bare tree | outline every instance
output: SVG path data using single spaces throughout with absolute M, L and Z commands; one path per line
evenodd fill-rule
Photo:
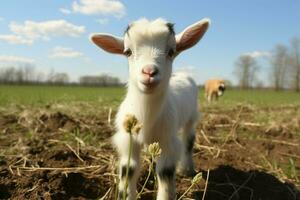
M 284 88 L 286 86 L 287 80 L 287 74 L 289 62 L 288 49 L 283 45 L 280 44 L 276 46 L 275 47 L 273 51 L 271 59 L 270 57 L 271 70 L 270 77 L 271 75 L 272 85 L 276 91 Z
M 16 80 L 14 80 L 18 83 L 23 83 L 24 79 L 24 76 L 22 68 L 20 68 L 16 70 L 15 73 Z
M 65 84 L 69 82 L 69 77 L 67 73 L 55 73 L 53 77 L 52 78 L 52 82 L 54 83 L 61 84 Z
M 291 39 L 291 68 L 292 86 L 294 90 L 295 88 L 295 91 L 300 91 L 300 38 L 298 37 L 296 37 Z
M 241 55 L 237 60 L 235 64 L 235 75 L 237 76 L 240 88 L 247 89 L 252 87 L 253 85 L 254 87 L 254 81 L 255 83 L 257 77 L 256 77 L 258 69 L 258 66 L 256 62 L 255 58 L 250 55 L 244 54 L 245 55 Z
M 52 68 L 48 74 L 47 73 L 47 78 L 46 78 L 48 83 L 52 83 L 55 75 L 55 72 L 53 68 Z
M 2 65 L 0 71 L 0 81 L 3 83 L 28 83 L 36 81 L 36 71 L 34 65 L 27 63 L 24 63 L 20 64 L 15 64 L 13 65 L 9 64 L 5 65 Z
M 30 65 L 24 65 L 23 68 L 23 78 L 25 82 L 30 82 L 34 81 L 35 74 L 35 70 L 34 66 Z
M 14 82 L 16 78 L 15 73 L 16 75 L 16 69 L 13 67 L 5 67 L 7 68 L 3 68 L 1 72 L 1 82 L 5 83 L 9 83 Z
M 36 77 L 36 81 L 37 83 L 41 83 L 46 81 L 46 74 L 43 72 L 37 72 Z

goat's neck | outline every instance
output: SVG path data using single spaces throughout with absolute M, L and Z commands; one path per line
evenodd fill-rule
M 168 87 L 163 90 L 162 90 L 148 94 L 146 94 L 140 91 L 135 85 L 130 85 L 129 83 L 128 88 L 127 98 L 132 103 L 135 113 L 139 119 L 143 121 L 147 121 L 148 124 L 156 121 L 163 111 L 166 103 L 168 94 Z

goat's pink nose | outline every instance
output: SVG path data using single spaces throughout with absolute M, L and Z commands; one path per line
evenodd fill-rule
M 156 67 L 152 66 L 147 66 L 142 69 L 142 73 L 145 75 L 147 75 L 151 77 L 153 77 L 158 73 L 158 69 Z

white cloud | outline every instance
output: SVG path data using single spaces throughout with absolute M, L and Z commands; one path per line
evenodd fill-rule
M 178 69 L 182 71 L 193 71 L 197 69 L 196 67 L 191 65 L 186 65 L 188 66 L 179 67 Z
M 196 75 L 198 74 L 198 68 L 194 66 L 190 65 L 185 65 L 187 66 L 184 66 L 180 67 L 174 69 L 175 73 L 179 73 L 178 72 L 187 74 L 195 79 L 196 79 Z
M 63 8 L 60 8 L 60 12 L 62 12 L 62 13 L 67 15 L 72 13 L 71 10 Z
M 10 30 L 11 30 L 12 34 L 6 35 L 0 35 L 0 39 L 8 42 L 12 44 L 32 44 L 36 40 L 40 39 L 47 40 L 51 39 L 51 37 L 64 36 L 77 37 L 85 32 L 85 26 L 77 26 L 64 20 L 52 20 L 48 21 L 41 22 L 29 21 L 25 21 L 22 25 L 15 22 L 11 22 L 9 26 Z
M 30 58 L 18 56 L 6 55 L 0 55 L 0 68 L 1 66 L 5 66 L 14 65 L 12 66 L 19 65 L 24 65 L 22 64 L 33 65 L 35 62 L 35 60 Z
M 246 53 L 243 55 L 248 55 L 254 58 L 265 57 L 269 57 L 271 55 L 270 52 L 264 51 L 255 51 L 247 53 Z
M 126 13 L 124 4 L 118 0 L 81 0 L 77 1 L 72 2 L 72 12 L 75 13 L 79 13 L 87 15 L 104 15 L 106 16 L 111 15 L 115 17 L 119 18 L 123 17 Z
M 189 65 L 185 66 L 179 67 L 175 70 L 178 72 L 191 73 L 191 74 L 195 72 L 196 70 L 197 72 L 197 68 L 196 67 L 191 65 Z
M 10 35 L 0 35 L 0 40 L 5 41 L 11 44 L 25 44 L 29 45 L 33 43 L 33 40 L 21 37 L 22 36 L 16 35 L 12 35 L 12 34 Z
M 49 21 L 39 22 L 29 21 L 25 21 L 24 24 L 19 24 L 12 22 L 10 25 L 10 30 L 14 33 L 18 35 L 21 35 L 27 38 L 38 39 L 38 38 L 49 39 L 49 37 L 54 36 L 66 36 L 77 37 L 81 34 L 85 32 L 85 27 L 83 26 L 77 26 L 68 22 L 64 20 L 51 20 Z
M 95 21 L 102 25 L 104 25 L 108 24 L 109 20 L 110 19 L 105 18 L 101 18 L 103 19 L 99 19 Z
M 79 57 L 83 56 L 83 53 L 76 51 L 71 48 L 58 46 L 54 48 L 51 53 L 49 57 L 56 58 L 72 58 Z
M 0 17 L 0 22 L 4 21 L 4 18 L 2 17 Z

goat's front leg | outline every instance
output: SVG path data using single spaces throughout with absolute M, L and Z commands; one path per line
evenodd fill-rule
M 212 93 L 208 93 L 207 98 L 207 102 L 210 103 L 212 102 Z
M 161 148 L 162 150 L 161 155 L 158 160 L 157 163 L 156 168 L 158 179 L 158 187 L 157 200 L 174 200 L 176 197 L 176 186 L 175 181 L 176 163 L 178 159 L 178 151 L 181 147 L 180 143 L 178 139 L 174 137 L 173 139 L 166 143 L 160 143 Z
M 136 186 L 140 169 L 140 145 L 137 141 L 137 140 L 136 136 L 132 135 L 132 144 L 131 142 L 132 148 L 131 155 L 129 160 L 128 177 L 126 181 L 126 172 L 127 168 L 130 149 L 130 136 L 129 134 L 124 132 L 119 132 L 121 133 L 117 133 L 114 137 L 114 142 L 117 147 L 118 152 L 120 157 L 119 172 L 119 184 L 118 188 L 119 190 L 118 199 L 122 200 L 124 195 L 126 196 L 126 200 L 135 200 L 136 198 Z M 127 192 L 125 189 L 127 183 Z
M 183 148 L 182 148 L 180 161 L 177 169 L 179 172 L 191 177 L 195 175 L 196 173 L 194 169 L 194 165 L 192 155 L 193 157 L 193 148 L 195 140 L 195 135 L 196 131 L 195 126 L 195 118 L 194 120 L 189 122 L 184 126 L 182 136 Z

